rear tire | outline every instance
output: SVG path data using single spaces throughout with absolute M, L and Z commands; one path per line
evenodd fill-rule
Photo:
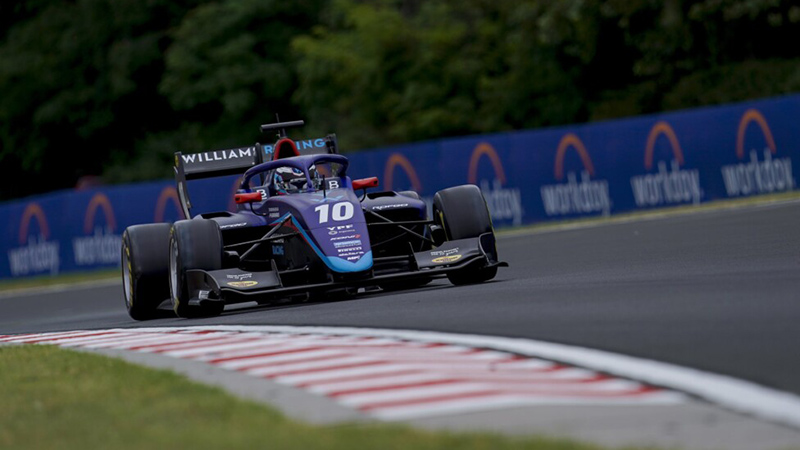
M 170 296 L 169 281 L 169 264 L 168 249 L 171 224 L 159 223 L 153 224 L 135 225 L 127 228 L 122 235 L 121 265 L 125 303 L 129 316 L 135 320 L 147 320 L 159 317 L 158 306 Z
M 494 233 L 490 214 L 484 198 L 479 188 L 474 185 L 463 185 L 442 190 L 436 193 L 433 206 L 434 220 L 444 229 L 447 240 L 454 240 L 470 238 L 476 238 L 485 233 Z M 494 278 L 497 272 L 497 267 L 483 267 L 475 269 L 471 269 L 448 273 L 447 278 L 455 285 L 473 284 L 484 282 Z M 496 246 L 484 249 L 494 261 L 498 261 Z
M 215 221 L 203 219 L 190 219 L 176 222 L 171 228 L 168 257 L 169 263 L 169 276 L 170 298 L 176 315 L 183 318 L 218 316 L 223 311 L 224 305 L 223 301 L 207 302 L 203 305 L 190 305 L 189 300 L 191 296 L 186 279 L 186 271 L 192 269 L 217 270 L 222 268 L 222 236 L 218 225 Z

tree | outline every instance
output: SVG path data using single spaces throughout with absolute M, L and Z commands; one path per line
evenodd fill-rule
M 176 23 L 189 2 L 168 2 L 153 0 L 80 0 L 74 3 L 40 1 L 35 14 L 10 28 L 0 47 L 0 115 L 0 175 L 17 180 L 21 174 L 36 181 L 29 184 L 3 184 L 0 196 L 5 198 L 74 185 L 79 176 L 100 174 L 105 161 L 115 157 L 123 159 L 132 157 L 134 143 L 144 130 L 156 130 L 171 124 L 171 111 L 156 89 L 162 69 L 161 54 L 168 43 L 165 30 Z
M 800 33 L 800 7 L 790 0 L 305 0 L 290 2 L 275 0 L 73 0 L 11 0 L 0 3 L 0 177 L 37 180 L 26 184 L 5 183 L 0 190 L 1 199 L 72 186 L 80 176 L 104 173 L 109 182 L 169 177 L 173 151 L 195 152 L 272 139 L 259 134 L 256 127 L 279 114 L 283 120 L 308 119 L 307 136 L 338 132 L 343 149 L 355 149 L 450 136 L 557 125 L 734 101 L 800 91 L 800 47 L 784 45 Z
M 291 54 L 290 43 L 292 38 L 309 30 L 316 21 L 323 2 L 318 0 L 288 2 L 277 0 L 226 0 L 199 6 L 190 12 L 173 34 L 174 42 L 166 53 L 166 72 L 160 86 L 160 91 L 180 114 L 184 122 L 197 125 L 204 144 L 213 147 L 239 145 L 244 141 L 259 139 L 258 125 L 273 120 L 277 113 L 285 119 L 295 119 L 301 114 L 291 101 L 291 96 L 297 85 L 295 69 Z

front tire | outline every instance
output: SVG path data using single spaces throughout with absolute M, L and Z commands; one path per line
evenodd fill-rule
M 169 264 L 168 251 L 170 231 L 170 224 L 160 223 L 156 224 L 133 225 L 125 230 L 122 237 L 121 265 L 125 303 L 129 316 L 135 320 L 143 321 L 158 318 L 158 306 L 170 296 L 169 283 Z
M 169 275 L 170 297 L 174 311 L 178 317 L 186 318 L 218 316 L 224 310 L 224 303 L 220 301 L 206 302 L 202 305 L 189 305 L 191 296 L 186 277 L 186 271 L 192 269 L 217 270 L 222 268 L 222 236 L 218 225 L 215 221 L 202 219 L 181 220 L 172 225 L 169 241 Z
M 463 185 L 442 190 L 436 193 L 433 206 L 434 220 L 444 229 L 447 240 L 454 240 L 470 238 L 476 238 L 485 233 L 494 233 L 490 214 L 484 198 L 479 188 L 474 185 Z M 497 273 L 497 266 L 493 267 L 483 267 L 452 272 L 447 274 L 448 279 L 455 285 L 473 284 L 487 281 L 493 279 Z M 490 256 L 491 260 L 498 261 L 496 248 L 493 244 L 491 248 L 484 249 Z

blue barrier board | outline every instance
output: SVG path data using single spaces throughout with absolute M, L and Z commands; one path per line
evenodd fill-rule
M 429 203 L 436 191 L 469 182 L 482 188 L 496 227 L 515 226 L 556 219 L 598 216 L 677 205 L 698 204 L 714 200 L 788 191 L 797 188 L 792 166 L 800 163 L 800 94 L 777 98 L 573 126 L 443 139 L 348 154 L 351 178 L 378 176 L 383 190 L 417 190 Z M 103 187 L 77 191 L 63 191 L 0 203 L 0 278 L 21 277 L 119 266 L 120 257 L 120 236 L 128 225 L 153 222 L 171 222 L 183 218 L 173 180 Z M 189 182 L 194 212 L 232 209 L 238 176 L 232 176 Z

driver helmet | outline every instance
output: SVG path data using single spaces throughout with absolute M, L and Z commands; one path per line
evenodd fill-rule
M 299 169 L 291 167 L 278 167 L 273 174 L 273 184 L 276 190 L 280 194 L 284 194 L 298 192 L 306 187 L 307 182 L 305 174 Z
M 299 192 L 305 190 L 309 187 L 304 172 L 297 168 L 284 166 L 286 167 L 278 167 L 273 174 L 273 186 L 278 194 L 286 194 Z M 316 171 L 313 166 L 308 170 L 312 178 L 316 176 Z

